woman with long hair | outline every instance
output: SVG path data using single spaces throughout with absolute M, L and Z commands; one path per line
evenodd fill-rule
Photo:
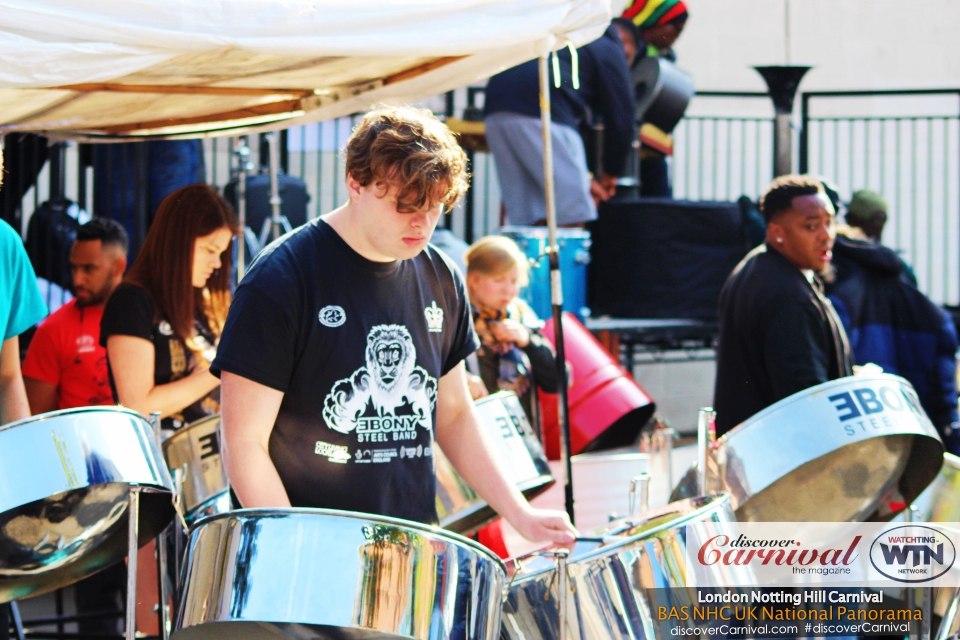
M 219 413 L 219 380 L 209 372 L 230 302 L 229 270 L 233 236 L 239 232 L 236 216 L 229 204 L 209 185 L 197 184 L 180 188 L 165 198 L 160 205 L 144 244 L 126 277 L 109 299 L 102 318 L 100 342 L 107 350 L 111 384 L 118 403 L 145 414 L 159 412 L 167 429 L 175 429 L 205 416 Z

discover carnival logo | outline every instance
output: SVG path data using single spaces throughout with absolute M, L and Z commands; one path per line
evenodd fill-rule
M 949 571 L 956 559 L 956 549 L 952 541 L 944 533 L 933 527 L 916 525 L 906 525 L 887 530 L 875 539 L 870 549 L 870 562 L 877 571 L 889 579 L 906 583 L 925 582 L 936 579 Z
M 685 525 L 687 586 L 706 587 L 756 586 L 789 587 L 833 585 L 837 586 L 898 587 L 905 583 L 936 587 L 956 585 L 960 579 L 960 564 L 956 563 L 960 534 L 960 523 L 897 523 L 863 522 L 859 523 L 699 522 Z
M 851 565 L 858 558 L 857 547 L 862 537 L 856 535 L 846 548 L 831 548 L 821 549 L 804 547 L 801 542 L 793 539 L 752 539 L 742 534 L 732 540 L 730 536 L 720 534 L 710 538 L 700 546 L 697 558 L 701 565 L 744 566 L 752 564 L 812 568 L 843 567 Z M 830 573 L 825 570 L 818 570 L 819 573 Z

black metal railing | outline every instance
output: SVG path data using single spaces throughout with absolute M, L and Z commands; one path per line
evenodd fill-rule
M 885 242 L 902 252 L 915 267 L 922 290 L 939 303 L 960 303 L 960 108 L 945 101 L 960 99 L 960 89 L 804 92 L 801 97 L 796 133 L 796 165 L 801 172 L 822 175 L 837 185 L 845 201 L 856 189 L 871 188 L 883 194 L 892 205 Z M 773 112 L 766 92 L 698 92 L 686 116 L 674 132 L 674 154 L 670 160 L 674 197 L 693 200 L 733 200 L 744 194 L 756 200 L 773 177 Z M 25 219 L 46 199 L 61 193 L 100 216 L 127 217 L 134 247 L 142 241 L 151 212 L 144 208 L 141 142 L 133 145 L 107 145 L 99 154 L 99 166 L 123 176 L 136 206 L 119 214 L 96 179 L 93 145 L 48 144 L 38 136 L 9 135 L 4 139 L 8 154 L 7 186 L 0 193 L 0 215 L 23 232 Z M 303 179 L 311 197 L 307 217 L 315 217 L 340 205 L 345 195 L 342 150 L 357 117 L 349 116 L 280 132 L 281 164 L 289 174 Z M 470 151 L 472 187 L 464 201 L 442 223 L 467 242 L 500 228 L 500 199 L 493 158 L 485 152 Z M 232 138 L 204 140 L 205 181 L 222 187 L 229 182 L 237 165 Z M 482 104 L 483 87 L 469 87 L 446 94 L 436 105 L 446 117 L 477 111 Z M 264 165 L 265 148 L 260 135 L 247 136 L 253 167 Z M 899 113 L 881 116 L 870 112 L 880 100 L 900 100 Z M 855 103 L 870 98 L 871 106 Z M 930 111 L 935 102 L 941 112 Z
M 960 304 L 960 124 L 960 89 L 931 89 L 924 90 L 833 91 L 807 92 L 801 95 L 799 166 L 801 172 L 819 175 L 834 183 L 845 201 L 858 189 L 870 189 L 883 195 L 890 207 L 883 242 L 899 251 L 916 272 L 919 288 L 936 302 L 949 305 Z M 857 114 L 864 99 L 870 99 L 873 113 Z M 875 115 L 885 111 L 890 115 Z

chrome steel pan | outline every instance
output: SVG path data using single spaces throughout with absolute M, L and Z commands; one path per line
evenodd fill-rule
M 671 638 L 666 622 L 660 623 L 652 613 L 657 606 L 693 605 L 697 596 L 693 591 L 686 600 L 685 558 L 685 525 L 692 522 L 734 522 L 734 516 L 727 495 L 717 495 L 679 501 L 611 524 L 588 533 L 577 543 L 568 560 L 567 629 L 562 635 L 558 628 L 559 603 L 557 574 L 553 560 L 533 554 L 508 562 L 514 574 L 504 603 L 500 636 L 502 640 L 605 640 Z M 745 566 L 732 569 L 749 571 Z
M 498 392 L 475 402 L 481 418 L 481 424 L 494 447 L 494 453 L 501 460 L 503 469 L 508 473 L 510 478 L 528 499 L 535 497 L 550 487 L 554 482 L 542 447 L 530 425 L 515 392 Z M 435 464 L 437 480 L 436 506 L 441 527 L 465 535 L 470 535 L 494 519 L 498 515 L 462 479 L 439 449 L 435 448 Z
M 693 77 L 668 60 L 659 56 L 645 57 L 632 68 L 632 76 L 636 97 L 636 120 L 650 123 L 667 133 L 671 133 L 682 118 L 695 92 Z
M 707 493 L 728 492 L 739 521 L 843 521 L 886 520 L 915 499 L 936 476 L 943 461 L 943 447 L 937 432 L 924 412 L 912 386 L 904 379 L 885 373 L 844 378 L 817 385 L 771 405 L 720 438 L 707 468 Z M 695 469 L 691 469 L 674 492 L 674 498 L 696 494 Z
M 239 510 L 198 520 L 191 530 L 183 573 L 184 585 L 172 637 L 178 640 L 267 638 L 332 639 L 402 638 L 486 640 L 497 637 L 505 572 L 501 561 L 479 544 L 441 529 L 390 518 L 329 510 L 303 509 L 272 510 Z
M 221 458 L 220 436 L 219 432 L 220 416 L 216 415 L 192 423 L 177 431 L 162 443 L 163 453 L 170 470 L 184 469 L 183 490 L 184 510 L 188 523 L 205 516 L 228 511 L 230 507 L 229 487 L 226 471 Z
M 30 597 L 71 584 L 127 556 L 127 498 L 130 485 L 144 486 L 140 499 L 139 545 L 155 537 L 173 519 L 172 483 L 162 457 L 157 437 L 148 421 L 135 412 L 113 407 L 93 407 L 48 413 L 0 427 L 0 602 Z
M 942 467 L 936 477 L 930 484 L 913 502 L 912 506 L 916 509 L 914 522 L 960 522 L 960 457 L 944 452 Z M 939 588 L 934 590 L 933 612 L 940 616 L 944 615 L 950 603 L 954 590 L 947 588 Z M 895 596 L 903 602 L 907 602 L 907 594 L 905 589 Z M 898 521 L 905 521 L 903 512 L 894 519 Z M 888 591 L 887 596 L 894 595 Z

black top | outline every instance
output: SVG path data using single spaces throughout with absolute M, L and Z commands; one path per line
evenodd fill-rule
M 148 292 L 139 286 L 124 282 L 114 290 L 106 304 L 101 322 L 100 343 L 104 348 L 110 335 L 126 335 L 146 339 L 153 344 L 155 353 L 154 385 L 162 385 L 178 380 L 190 374 L 199 367 L 209 366 L 216 353 L 216 338 L 203 322 L 195 321 L 195 351 L 174 335 L 170 324 L 157 310 Z M 189 423 L 220 412 L 219 387 L 176 414 L 163 420 L 162 428 L 175 429 Z M 114 398 L 118 397 L 108 358 L 109 379 Z
M 717 413 L 717 436 L 721 435 L 768 406 L 795 393 L 824 382 L 852 374 L 852 361 L 846 335 L 831 303 L 824 297 L 819 279 L 814 277 L 812 282 L 782 255 L 764 244 L 750 252 L 731 274 L 721 293 L 719 306 L 720 322 L 714 407 Z
M 447 257 L 430 246 L 413 259 L 388 263 L 371 262 L 354 251 L 327 223 L 318 218 L 272 243 L 259 256 L 236 291 L 212 371 L 225 370 L 285 393 L 269 442 L 269 451 L 293 506 L 340 509 L 397 517 L 427 523 L 437 523 L 433 453 L 438 380 L 478 347 L 461 276 Z
M 550 342 L 542 336 L 537 329 L 524 323 L 529 333 L 529 343 L 521 348 L 516 346 L 505 353 L 493 345 L 481 345 L 477 355 L 479 374 L 488 392 L 495 393 L 499 391 L 508 390 L 515 391 L 531 425 L 539 425 L 538 400 L 537 389 L 553 394 L 557 393 L 559 384 L 556 368 L 555 352 Z M 475 329 L 477 315 L 475 311 Z
M 634 135 L 635 108 L 633 86 L 623 47 L 615 27 L 610 26 L 600 38 L 578 49 L 578 66 L 579 90 L 573 89 L 572 72 L 572 61 L 569 48 L 557 51 L 562 87 L 556 88 L 553 76 L 553 64 L 550 60 L 551 121 L 577 129 L 590 115 L 601 116 L 604 124 L 603 153 L 603 169 L 608 175 L 621 175 Z M 493 76 L 488 82 L 484 96 L 484 115 L 505 111 L 539 118 L 541 114 L 539 98 L 539 71 L 538 60 L 534 59 Z

